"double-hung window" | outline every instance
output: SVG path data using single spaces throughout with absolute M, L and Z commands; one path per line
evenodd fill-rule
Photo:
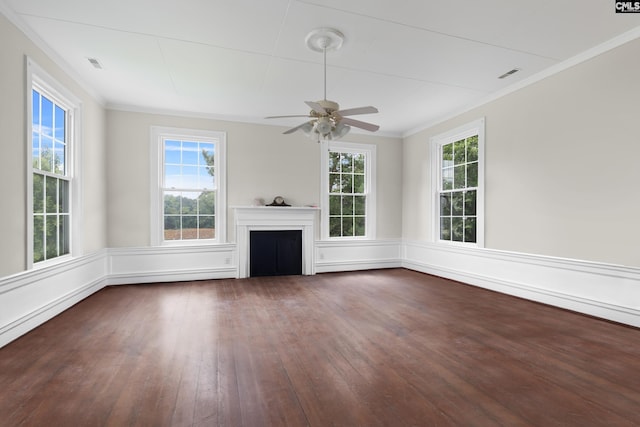
M 152 231 L 152 244 L 224 242 L 225 238 L 225 161 L 225 134 L 220 132 L 171 128 L 152 127 L 152 156 L 155 160 L 152 170 Z
M 435 240 L 443 242 L 454 242 L 482 247 L 484 242 L 484 202 L 483 166 L 484 152 L 484 120 L 481 119 L 432 138 L 432 185 L 435 198 L 434 203 L 434 230 Z
M 375 238 L 375 145 L 338 142 L 327 142 L 323 150 L 323 176 L 322 180 L 323 190 L 323 197 L 322 210 L 324 238 Z
M 27 58 L 28 97 L 29 115 L 28 125 L 29 145 L 28 173 L 29 189 L 29 211 L 31 218 L 28 224 L 29 240 L 27 262 L 29 267 L 69 255 L 78 251 L 77 234 L 71 231 L 78 228 L 77 221 L 79 206 L 79 195 L 77 190 L 78 166 L 73 163 L 77 142 L 80 102 L 62 87 L 29 58 Z

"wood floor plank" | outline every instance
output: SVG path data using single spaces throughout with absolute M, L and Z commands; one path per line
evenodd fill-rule
M 403 269 L 372 271 L 123 286 L 107 287 L 0 350 L 0 426 L 76 425 L 81 426 L 424 426 L 640 426 L 640 330 Z

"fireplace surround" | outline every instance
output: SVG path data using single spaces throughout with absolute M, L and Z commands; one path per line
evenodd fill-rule
M 234 207 L 238 258 L 238 278 L 245 278 L 250 276 L 250 236 L 252 231 L 300 230 L 302 235 L 302 275 L 315 275 L 314 248 L 318 208 L 310 207 L 240 206 L 242 207 Z

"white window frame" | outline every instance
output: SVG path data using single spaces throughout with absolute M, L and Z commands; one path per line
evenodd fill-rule
M 226 243 L 227 234 L 226 164 L 226 132 L 195 129 L 155 126 L 151 126 L 150 154 L 151 158 L 150 176 L 151 192 L 150 198 L 151 202 L 151 207 L 150 233 L 152 246 L 182 246 L 205 245 Z M 215 231 L 215 238 L 211 239 L 164 240 L 163 229 L 164 204 L 162 194 L 162 185 L 164 174 L 164 157 L 163 142 L 167 139 L 206 141 L 214 141 L 216 151 L 214 168 L 216 181 Z
M 26 253 L 26 265 L 28 270 L 46 267 L 67 261 L 82 254 L 82 190 L 81 169 L 82 101 L 50 75 L 31 58 L 26 55 L 25 59 L 26 77 L 26 118 L 27 168 L 27 213 L 28 217 L 26 229 L 27 248 Z M 32 163 L 33 153 L 33 145 L 32 130 L 33 116 L 32 93 L 33 89 L 38 90 L 58 104 L 66 109 L 67 115 L 66 125 L 69 132 L 67 140 L 66 167 L 67 172 L 65 176 L 69 178 L 69 222 L 70 230 L 69 241 L 70 249 L 68 254 L 35 263 L 33 259 L 34 254 L 33 239 L 33 175 L 34 171 Z
M 485 148 L 485 119 L 481 118 L 441 134 L 435 136 L 430 139 L 431 153 L 431 189 L 432 211 L 432 230 L 433 242 L 445 244 L 484 248 L 484 230 L 485 214 L 484 210 L 485 188 L 484 178 Z M 442 179 L 441 173 L 442 169 L 441 158 L 441 146 L 478 134 L 478 180 L 476 210 L 476 243 L 440 240 L 440 206 L 439 195 Z
M 321 214 L 321 238 L 324 240 L 371 240 L 376 239 L 376 144 L 367 144 L 336 141 L 324 141 L 319 144 L 321 151 L 321 198 L 320 202 Z M 351 236 L 329 237 L 329 167 L 329 151 L 335 151 L 355 153 L 361 153 L 365 155 L 366 159 L 365 165 L 366 211 L 365 236 Z

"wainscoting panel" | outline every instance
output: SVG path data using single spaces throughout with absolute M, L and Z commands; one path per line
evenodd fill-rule
M 316 272 L 320 273 L 325 272 L 350 271 L 370 269 L 389 268 L 399 267 L 402 265 L 401 254 L 401 249 L 402 245 L 400 240 L 361 240 L 357 241 L 316 241 L 315 246 L 315 260 Z
M 535 301 L 634 326 L 640 327 L 640 269 L 590 262 L 499 251 L 487 249 L 478 249 L 422 242 L 403 242 L 403 267 L 447 278 Z
M 223 244 L 221 245 L 196 246 L 147 247 L 141 248 L 115 248 L 109 249 L 108 285 L 162 282 L 200 280 L 237 277 L 237 257 L 235 244 Z
M 105 250 L 93 254 L 72 259 L 61 264 L 53 265 L 2 278 L 0 278 L 0 347 L 5 345 L 62 312 L 83 299 L 103 288 L 106 283 L 106 278 L 107 255 Z

